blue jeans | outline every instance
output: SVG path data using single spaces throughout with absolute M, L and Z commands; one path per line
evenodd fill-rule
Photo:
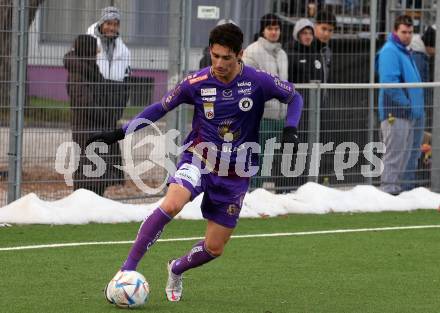
M 410 145 L 411 153 L 404 173 L 402 179 L 403 179 L 402 190 L 405 191 L 410 190 L 416 187 L 416 179 L 417 181 L 416 175 L 418 168 L 418 161 L 421 155 L 420 145 L 422 145 L 424 133 L 425 125 L 425 119 L 423 116 L 422 118 L 413 120 L 414 133 L 413 134 L 413 141 Z

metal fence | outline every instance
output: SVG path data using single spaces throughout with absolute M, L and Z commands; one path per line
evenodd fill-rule
M 377 117 L 377 85 L 350 85 L 375 82 L 374 56 L 385 40 L 385 34 L 391 30 L 394 17 L 402 13 L 412 14 L 416 22 L 416 32 L 422 35 L 427 26 L 435 23 L 435 1 L 422 1 L 420 6 L 416 1 L 332 1 L 242 0 L 238 1 L 194 0 L 92 0 L 2 0 L 0 6 L 0 86 L 0 206 L 30 192 L 34 192 L 44 199 L 59 199 L 71 193 L 75 187 L 66 184 L 65 177 L 56 170 L 56 154 L 62 143 L 91 134 L 91 130 L 74 127 L 75 109 L 66 88 L 68 73 L 62 62 L 78 35 L 86 33 L 89 27 L 100 19 L 102 7 L 117 6 L 121 12 L 120 36 L 130 51 L 131 74 L 119 87 L 127 93 L 126 100 L 117 105 L 112 98 L 105 103 L 90 105 L 86 109 L 112 115 L 115 120 L 106 127 L 121 125 L 148 104 L 160 100 L 163 94 L 187 74 L 197 70 L 208 40 L 209 31 L 223 18 L 233 19 L 244 31 L 246 48 L 260 32 L 260 17 L 269 12 L 275 13 L 282 20 L 281 43 L 288 54 L 294 26 L 299 18 L 306 17 L 314 21 L 317 10 L 330 9 L 336 16 L 337 26 L 330 44 L 333 59 L 328 82 L 346 85 L 299 85 L 298 89 L 304 96 L 307 102 L 300 128 L 302 142 L 334 142 L 334 148 L 323 155 L 317 175 L 308 176 L 307 171 L 317 163 L 311 159 L 312 151 L 307 151 L 309 163 L 304 174 L 297 178 L 286 178 L 280 185 L 274 184 L 279 172 L 269 177 L 257 177 L 253 179 L 252 188 L 263 186 L 272 190 L 285 191 L 293 189 L 310 180 L 332 185 L 349 186 L 361 183 L 379 184 L 378 178 L 365 178 L 360 167 L 368 163 L 361 152 L 359 163 L 344 171 L 343 181 L 334 171 L 335 149 L 341 142 L 356 142 L 361 149 L 370 141 L 380 141 Z M 106 176 L 105 197 L 127 201 L 143 201 L 146 196 L 128 176 Z M 175 128 L 185 135 L 190 127 L 192 112 L 190 106 L 181 106 L 157 124 L 162 132 Z M 151 144 L 133 150 L 135 164 L 139 164 L 167 148 L 162 136 L 155 138 Z M 418 185 L 430 186 L 433 180 L 432 171 L 439 168 L 435 160 L 423 155 L 416 177 Z M 434 100 L 436 85 L 425 85 L 426 93 L 427 133 L 437 134 L 433 119 L 438 104 Z M 167 175 L 162 163 L 140 175 L 143 181 L 153 186 L 159 186 Z M 282 123 L 273 120 L 260 129 L 261 137 L 280 136 Z M 111 152 L 115 165 L 128 148 L 124 146 Z M 157 132 L 149 128 L 136 134 L 136 142 Z M 111 84 L 104 93 L 115 92 Z M 104 179 L 95 178 L 97 184 Z M 96 83 L 82 85 L 99 85 L 104 83 Z M 433 66 L 435 57 L 430 57 Z

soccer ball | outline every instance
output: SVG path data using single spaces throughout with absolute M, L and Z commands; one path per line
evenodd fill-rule
M 121 308 L 134 308 L 143 306 L 148 300 L 150 290 L 148 283 L 143 275 L 135 271 L 119 271 L 110 282 L 109 282 L 104 291 L 105 297 L 109 302 Z

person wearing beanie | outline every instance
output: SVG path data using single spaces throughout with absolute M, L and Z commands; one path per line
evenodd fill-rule
M 107 7 L 102 10 L 99 20 L 88 28 L 87 33 L 97 38 L 100 51 L 97 58 L 99 67 L 104 77 L 109 80 L 118 81 L 122 82 L 130 73 L 130 52 L 120 37 L 119 33 L 121 16 L 119 10 L 114 7 Z
M 308 83 L 312 80 L 323 80 L 323 71 L 322 61 L 319 53 L 313 44 L 315 30 L 313 24 L 310 20 L 303 18 L 296 22 L 293 32 L 293 40 L 289 42 L 287 50 L 289 63 L 288 80 L 295 83 Z
M 101 84 L 102 94 L 102 99 L 98 103 L 103 108 L 95 109 L 103 112 L 96 115 L 95 128 L 103 131 L 116 128 L 128 101 L 129 95 L 129 88 L 131 65 L 130 67 L 131 57 L 130 52 L 120 36 L 120 30 L 121 14 L 118 8 L 111 6 L 102 9 L 99 19 L 87 29 L 87 34 L 95 37 L 97 41 L 98 53 L 96 59 L 97 64 L 105 82 Z M 117 143 L 109 146 L 108 153 L 98 155 L 106 160 L 106 165 L 105 173 L 99 178 L 105 186 L 122 184 L 124 180 L 124 173 L 113 165 L 122 165 L 121 149 Z M 98 194 L 102 195 L 104 192 L 101 187 Z
M 260 28 L 258 40 L 249 45 L 244 51 L 242 60 L 244 64 L 277 76 L 282 80 L 287 80 L 288 76 L 288 60 L 286 52 L 283 50 L 279 41 L 281 34 L 281 20 L 275 15 L 270 13 L 261 17 L 260 22 Z M 260 145 L 264 151 L 266 140 L 279 136 L 284 126 L 284 118 L 286 114 L 287 105 L 276 100 L 270 100 L 265 103 L 263 119 L 260 125 Z M 280 154 L 275 155 L 274 165 L 272 171 L 272 177 L 257 177 L 252 180 L 252 187 L 262 187 L 264 183 L 266 188 L 275 188 L 275 192 L 283 192 L 282 188 L 283 182 L 287 178 L 282 176 L 280 165 L 281 163 Z
M 292 38 L 287 45 L 288 61 L 289 65 L 288 76 L 289 81 L 296 84 L 301 83 L 309 83 L 313 80 L 323 81 L 324 73 L 321 56 L 319 52 L 313 44 L 315 30 L 314 29 L 314 25 L 309 19 L 303 18 L 297 21 L 294 27 Z M 303 96 L 304 104 L 303 118 L 298 126 L 298 134 L 300 142 L 308 142 L 307 133 L 308 135 L 309 111 L 309 95 L 306 91 Z M 306 183 L 308 179 L 307 175 L 308 170 L 307 165 L 303 174 L 292 179 L 294 186 L 300 186 Z M 294 163 L 291 168 L 295 168 Z

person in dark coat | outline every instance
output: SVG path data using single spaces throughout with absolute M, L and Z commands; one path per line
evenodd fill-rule
M 96 62 L 96 58 L 98 51 L 97 40 L 93 36 L 87 35 L 79 35 L 75 41 L 72 50 L 67 53 L 64 57 L 64 66 L 68 72 L 67 91 L 70 98 L 71 106 L 71 124 L 73 141 L 79 144 L 81 151 L 79 166 L 75 172 L 73 182 L 75 190 L 82 188 L 93 191 L 99 195 L 103 195 L 106 187 L 115 184 L 114 176 L 119 176 L 113 172 L 119 170 L 113 167 L 112 156 L 119 151 L 119 146 L 115 145 L 110 145 L 107 154 L 97 154 L 106 162 L 106 169 L 103 175 L 99 177 L 87 177 L 84 172 L 84 165 L 92 165 L 92 170 L 96 170 L 96 165 L 86 158 L 85 153 L 87 139 L 93 132 L 107 130 L 112 126 L 109 122 L 108 110 L 102 108 L 108 103 L 108 96 L 105 90 L 105 81 Z
M 118 122 L 122 117 L 124 109 L 129 99 L 129 86 L 131 82 L 131 53 L 120 35 L 121 21 L 122 16 L 120 10 L 112 6 L 102 8 L 101 17 L 87 29 L 87 34 L 91 35 L 96 38 L 99 51 L 96 58 L 96 62 L 105 80 L 104 88 L 106 103 L 102 102 L 102 107 L 105 107 L 107 117 L 101 126 L 107 129 L 113 129 L 118 126 Z M 107 178 L 111 180 L 113 184 L 123 184 L 124 175 L 122 171 L 114 167 L 114 165 L 121 165 L 122 161 L 119 145 L 114 145 L 109 148 L 109 157 L 107 165 L 107 169 L 109 170 Z
M 288 62 L 289 66 L 288 77 L 289 81 L 297 84 L 300 83 L 308 83 L 312 80 L 318 80 L 323 81 L 323 69 L 322 60 L 319 52 L 312 43 L 314 39 L 314 25 L 309 19 L 299 19 L 295 25 L 293 33 L 293 41 L 289 42 L 287 50 L 288 52 Z
M 296 84 L 309 83 L 314 80 L 324 81 L 324 71 L 322 61 L 322 57 L 319 51 L 313 43 L 314 39 L 314 25 L 309 19 L 301 18 L 296 23 L 293 32 L 293 41 L 290 41 L 287 48 L 289 69 L 288 70 L 288 80 Z M 308 141 L 309 123 L 309 114 L 310 108 L 308 90 L 303 93 L 304 104 L 303 111 L 303 117 L 298 127 L 298 134 L 300 142 L 307 143 Z M 299 187 L 307 182 L 309 167 L 307 162 L 305 169 L 302 175 L 293 179 L 292 186 Z

